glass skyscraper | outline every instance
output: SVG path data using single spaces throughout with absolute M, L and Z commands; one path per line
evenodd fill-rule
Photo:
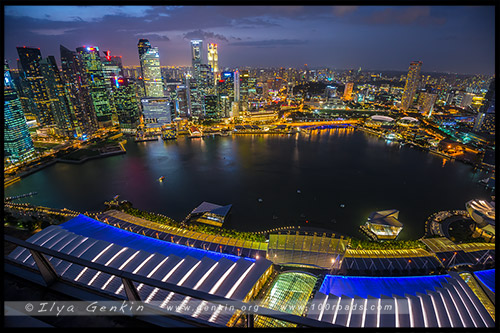
M 80 137 L 89 135 L 97 130 L 98 126 L 95 110 L 91 98 L 89 90 L 89 85 L 81 57 L 79 53 L 72 51 L 61 45 L 60 46 L 61 66 L 62 70 L 61 74 L 68 94 L 70 107 L 74 115 L 75 121 L 76 136 Z
M 55 123 L 53 114 L 51 108 L 51 103 L 49 99 L 47 88 L 45 84 L 44 76 L 41 74 L 40 62 L 42 58 L 40 50 L 36 48 L 21 47 L 17 47 L 17 50 L 21 67 L 21 79 L 23 81 L 28 97 L 32 102 L 34 106 L 34 111 L 37 121 L 40 126 L 54 125 Z
M 150 47 L 144 50 L 144 49 L 139 48 L 140 60 L 142 71 L 142 76 L 144 84 L 145 92 L 146 97 L 164 97 L 164 87 L 161 74 L 160 61 L 159 51 L 157 47 Z
M 413 101 L 416 92 L 420 77 L 420 73 L 422 65 L 422 61 L 412 61 L 410 65 L 406 80 L 402 98 L 401 103 L 401 111 L 407 111 L 411 105 Z
M 77 53 L 81 56 L 83 68 L 84 69 L 89 87 L 89 91 L 92 103 L 93 104 L 99 126 L 104 127 L 112 126 L 112 107 L 108 90 L 106 85 L 103 68 L 98 48 L 96 47 L 83 46 L 76 49 Z
M 66 136 L 73 137 L 75 133 L 74 116 L 71 112 L 68 96 L 67 89 L 63 81 L 55 60 L 54 56 L 50 56 L 47 58 L 42 59 L 39 63 L 41 72 L 43 76 L 49 97 L 51 110 L 53 114 L 54 120 L 59 133 Z
M 35 153 L 33 142 L 29 132 L 25 117 L 14 84 L 12 80 L 7 62 L 5 62 L 4 65 L 4 158 L 7 158 L 14 162 L 27 158 Z

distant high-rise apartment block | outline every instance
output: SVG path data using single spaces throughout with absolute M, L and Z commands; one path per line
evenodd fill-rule
M 414 61 L 410 63 L 410 64 L 401 101 L 401 105 L 400 109 L 403 111 L 407 111 L 411 105 L 415 96 L 419 81 L 420 77 L 420 73 L 422 65 L 422 61 Z

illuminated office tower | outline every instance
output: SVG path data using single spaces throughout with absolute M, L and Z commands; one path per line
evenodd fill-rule
M 202 53 L 203 41 L 201 40 L 191 40 L 191 52 L 192 62 L 193 72 L 196 74 L 199 68 L 199 65 L 203 64 L 202 63 Z
M 4 66 L 4 158 L 8 159 L 12 162 L 16 162 L 27 158 L 34 154 L 35 151 L 32 139 L 30 135 L 25 117 L 14 84 L 10 75 L 8 64 L 5 61 Z
M 171 113 L 170 98 L 166 97 L 146 97 L 141 99 L 143 119 L 144 124 L 147 129 L 155 131 L 159 131 L 162 127 L 171 123 Z
M 407 111 L 411 105 L 416 92 L 420 77 L 420 74 L 422 63 L 421 61 L 414 61 L 410 63 L 409 71 L 407 75 L 404 89 L 401 102 L 401 111 Z
M 89 90 L 89 85 L 81 57 L 79 53 L 72 51 L 61 45 L 60 46 L 61 66 L 62 70 L 61 72 L 63 80 L 66 86 L 66 90 L 68 94 L 69 102 L 70 107 L 74 116 L 76 136 L 81 138 L 86 137 L 96 131 L 98 126 L 95 110 L 91 98 Z
M 235 70 L 233 74 L 234 82 L 234 100 L 235 102 L 239 102 L 240 100 L 240 75 L 239 70 Z
M 207 56 L 208 64 L 211 68 L 212 72 L 215 74 L 214 77 L 217 77 L 217 73 L 219 73 L 218 56 L 218 45 L 213 43 L 209 43 L 208 46 L 208 51 Z
M 239 75 L 240 77 L 239 93 L 240 105 L 242 111 L 248 111 L 249 95 L 250 95 L 251 85 L 253 83 L 255 83 L 251 81 L 250 75 L 248 70 L 241 70 Z
M 352 100 L 352 95 L 354 84 L 353 82 L 347 82 L 344 89 L 343 99 L 346 101 L 348 101 Z
M 108 127 L 112 126 L 112 105 L 110 101 L 110 96 L 106 85 L 102 63 L 99 55 L 99 51 L 97 47 L 90 47 L 85 46 L 75 49 L 80 56 L 82 61 L 82 65 L 88 84 L 91 101 L 95 111 L 97 120 L 100 127 Z
M 234 101 L 234 76 L 233 72 L 222 72 L 220 80 L 218 80 L 217 87 L 218 102 L 220 107 L 221 117 L 225 118 L 229 117 L 232 113 L 232 105 Z
M 186 118 L 190 116 L 189 104 L 188 99 L 188 90 L 186 86 L 187 85 L 177 85 L 176 90 L 176 107 L 175 105 L 176 113 L 177 117 Z
M 205 118 L 210 119 L 220 119 L 220 115 L 218 106 L 218 102 L 217 95 L 205 95 L 204 98 L 205 114 Z
M 144 52 L 140 58 L 143 76 L 142 76 L 144 84 L 145 92 L 146 97 L 164 97 L 164 87 L 161 74 L 160 62 L 160 58 L 159 53 L 157 47 L 151 47 Z
M 21 47 L 17 47 L 17 51 L 19 56 L 19 60 L 21 67 L 21 71 L 20 75 L 26 90 L 28 97 L 32 102 L 37 122 L 40 126 L 54 125 L 55 121 L 53 115 L 47 89 L 44 78 L 41 72 L 40 66 L 40 62 L 42 59 L 40 50 L 36 48 Z
M 120 129 L 125 132 L 134 133 L 139 124 L 140 112 L 133 80 L 118 76 L 117 76 L 110 79 L 110 81 L 113 87 L 112 94 Z
M 150 42 L 146 39 L 139 39 L 138 46 L 139 59 L 141 58 L 144 53 L 146 53 L 147 50 L 151 48 L 151 46 Z
M 40 69 L 46 85 L 51 108 L 55 122 L 56 127 L 59 134 L 73 138 L 76 133 L 75 119 L 70 106 L 69 93 L 62 79 L 59 69 L 53 56 L 48 56 L 50 57 L 40 60 Z

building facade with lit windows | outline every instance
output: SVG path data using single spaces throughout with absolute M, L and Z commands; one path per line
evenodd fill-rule
M 404 89 L 401 101 L 401 111 L 407 111 L 410 107 L 413 101 L 417 89 L 420 81 L 420 73 L 422 65 L 422 61 L 414 61 L 410 63 L 409 70 L 407 75 Z
M 39 63 L 41 72 L 44 78 L 45 84 L 47 88 L 48 96 L 51 103 L 51 110 L 53 114 L 55 124 L 58 130 L 59 134 L 69 137 L 73 137 L 76 134 L 75 121 L 74 115 L 70 106 L 70 102 L 67 89 L 64 83 L 55 59 L 52 55 L 47 58 L 42 59 Z
M 219 73 L 218 54 L 218 45 L 213 43 L 209 43 L 207 47 L 208 47 L 208 51 L 207 56 L 208 64 L 210 67 L 213 73 L 215 74 Z
M 134 83 L 133 81 L 123 77 L 116 77 L 109 79 L 113 86 L 112 93 L 115 108 L 120 128 L 122 131 L 134 133 L 140 121 L 140 112 L 136 95 Z
M 100 127 L 107 127 L 112 126 L 112 106 L 110 99 L 109 92 L 106 83 L 100 55 L 98 47 L 88 46 L 85 46 L 76 48 L 76 52 L 80 54 L 84 71 L 88 84 L 90 97 L 95 111 L 97 120 Z
M 95 132 L 98 128 L 98 124 L 95 110 L 90 96 L 89 85 L 83 64 L 82 58 L 80 54 L 74 51 L 68 49 L 60 44 L 61 70 L 62 79 L 65 85 L 71 111 L 74 116 L 74 121 L 76 137 L 85 137 Z
M 12 162 L 16 162 L 32 156 L 35 152 L 33 142 L 29 132 L 26 120 L 14 84 L 10 75 L 8 63 L 6 61 L 4 64 L 4 158 L 8 159 Z
M 143 79 L 145 90 L 146 97 L 164 97 L 164 87 L 162 78 L 161 74 L 160 59 L 159 52 L 157 47 L 151 47 L 144 52 L 141 57 L 141 65 L 143 73 Z
M 21 79 L 24 83 L 29 98 L 33 103 L 35 107 L 34 109 L 37 122 L 40 126 L 45 126 L 54 125 L 55 123 L 54 117 L 51 108 L 51 104 L 44 78 L 41 71 L 40 62 L 42 59 L 40 49 L 22 46 L 17 48 L 21 73 L 20 72 Z

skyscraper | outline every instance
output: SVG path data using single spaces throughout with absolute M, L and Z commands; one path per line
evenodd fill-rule
M 26 158 L 35 153 L 33 142 L 29 132 L 25 117 L 14 84 L 10 75 L 8 64 L 5 61 L 4 66 L 4 157 L 10 159 L 13 163 Z
M 51 109 L 54 119 L 56 127 L 59 133 L 66 136 L 72 137 L 76 134 L 75 127 L 75 119 L 69 104 L 68 91 L 63 81 L 55 59 L 52 55 L 47 58 L 43 59 L 39 62 L 41 73 L 44 78 L 45 84 L 46 85 Z
M 76 49 L 80 56 L 82 61 L 82 66 L 88 83 L 90 96 L 96 115 L 100 127 L 107 127 L 112 126 L 112 106 L 108 89 L 106 85 L 103 68 L 98 47 L 83 46 Z
M 20 74 L 25 84 L 28 97 L 33 103 L 37 121 L 40 126 L 54 125 L 55 121 L 53 115 L 46 85 L 42 73 L 41 74 L 40 62 L 42 58 L 40 50 L 36 48 L 21 47 L 17 47 L 21 68 L 22 70 Z
M 406 80 L 401 102 L 401 111 L 407 111 L 411 105 L 417 89 L 418 83 L 420 78 L 420 74 L 422 63 L 421 61 L 412 61 L 410 65 Z
M 202 53 L 203 41 L 201 40 L 191 40 L 191 47 L 192 65 L 195 75 L 198 70 L 199 65 L 203 64 L 202 63 Z
M 159 52 L 157 47 L 150 47 L 140 56 L 141 64 L 145 93 L 147 97 L 164 97 L 164 93 L 163 89 L 164 87 L 162 79 L 161 72 L 159 56 Z
M 71 111 L 74 115 L 76 133 L 78 137 L 87 136 L 97 130 L 98 126 L 95 110 L 90 96 L 88 80 L 83 67 L 83 63 L 80 55 L 76 52 L 72 51 L 61 45 L 60 46 L 61 65 L 62 71 L 62 77 L 67 89 Z
M 117 76 L 110 79 L 113 87 L 112 92 L 114 104 L 116 111 L 120 129 L 126 132 L 134 133 L 139 123 L 139 110 L 138 103 L 135 91 L 134 82 L 130 79 Z
M 143 54 L 150 48 L 151 48 L 151 44 L 150 44 L 149 40 L 145 39 L 139 39 L 138 45 L 139 59 L 140 59 Z
M 218 45 L 213 43 L 209 43 L 208 46 L 208 51 L 207 56 L 208 64 L 211 68 L 212 72 L 216 75 L 213 75 L 216 77 L 219 71 L 218 58 Z

